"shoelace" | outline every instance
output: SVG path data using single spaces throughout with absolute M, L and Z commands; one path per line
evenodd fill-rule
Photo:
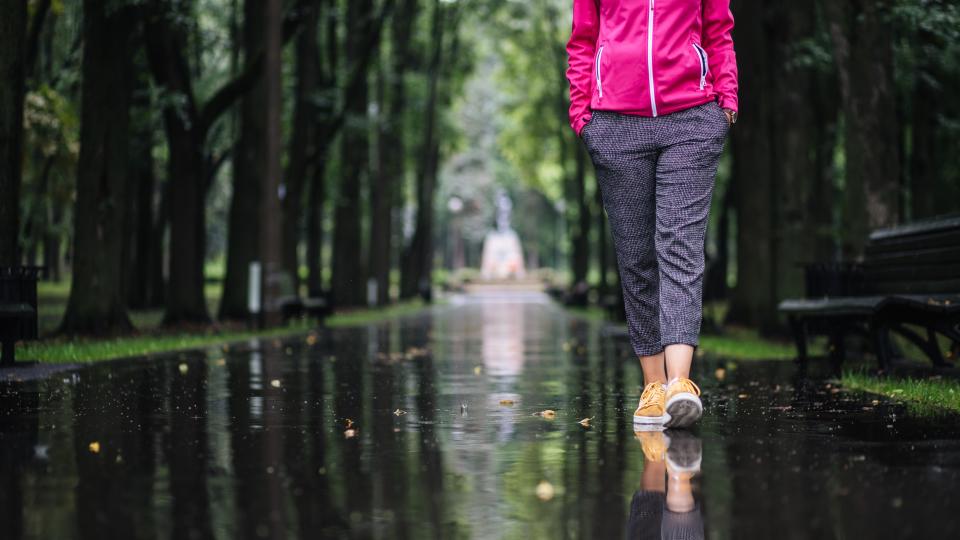
M 690 379 L 679 379 L 673 383 L 680 385 L 681 390 L 687 392 L 700 396 L 701 392 L 700 388 Z
M 665 389 L 661 383 L 649 383 L 645 388 L 641 395 L 641 408 L 657 400 L 661 400 L 662 401 L 665 394 Z

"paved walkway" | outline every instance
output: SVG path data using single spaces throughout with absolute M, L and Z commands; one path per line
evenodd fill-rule
M 641 377 L 626 340 L 603 331 L 600 325 L 570 317 L 537 292 L 483 291 L 460 297 L 423 315 L 368 327 L 329 331 L 288 343 L 268 342 L 231 350 L 177 355 L 156 362 L 134 361 L 107 363 L 39 380 L 0 382 L 0 517 L 4 538 L 623 538 L 953 538 L 960 534 L 960 515 L 955 511 L 960 479 L 960 425 L 955 418 L 911 418 L 902 407 L 840 391 L 822 380 L 797 380 L 790 362 L 737 362 L 707 357 L 696 360 L 694 375 L 704 390 L 707 413 L 697 430 L 686 432 L 635 434 L 630 421 Z

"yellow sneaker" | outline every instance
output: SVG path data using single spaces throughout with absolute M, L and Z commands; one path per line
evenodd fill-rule
M 670 381 L 667 386 L 665 411 L 669 418 L 665 425 L 672 428 L 680 428 L 687 427 L 699 420 L 702 415 L 703 409 L 702 403 L 699 397 L 701 392 L 698 386 L 689 379 L 681 378 Z
M 638 430 L 634 432 L 636 437 L 640 442 L 647 463 L 663 462 L 666 458 L 670 442 L 662 431 L 654 431 Z
M 661 383 L 655 382 L 646 385 L 642 393 L 638 407 L 634 413 L 633 417 L 635 426 L 661 426 L 670 419 L 665 410 L 665 405 L 666 387 Z

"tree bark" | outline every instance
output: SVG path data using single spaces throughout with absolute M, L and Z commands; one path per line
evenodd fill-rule
M 368 162 L 368 124 L 367 111 L 369 96 L 368 80 L 365 74 L 355 78 L 346 94 L 349 98 L 345 104 L 341 143 L 341 181 L 335 201 L 333 253 L 331 282 L 333 302 L 339 306 L 354 306 L 363 305 L 365 301 L 365 278 L 361 226 L 363 211 L 361 203 L 361 184 L 369 171 Z M 358 69 L 366 64 L 371 51 L 363 47 L 374 24 L 373 0 L 356 0 L 348 3 L 346 18 L 346 45 L 345 55 L 350 69 Z
M 572 179 L 573 183 L 573 193 L 576 204 L 576 211 L 577 219 L 573 225 L 572 235 L 573 250 L 571 267 L 574 285 L 587 282 L 587 277 L 589 269 L 589 239 L 591 218 L 589 205 L 586 194 L 586 157 L 584 151 L 578 147 L 575 152 L 576 165 Z
M 132 65 L 129 53 L 134 18 L 130 6 L 110 10 L 99 0 L 84 0 L 84 52 L 82 69 L 81 148 L 78 166 L 77 199 L 75 208 L 73 277 L 70 295 L 60 331 L 66 334 L 109 334 L 129 331 L 132 327 L 126 311 L 123 284 L 126 195 L 128 181 L 129 115 L 132 96 Z
M 771 119 L 772 177 L 775 181 L 771 182 L 774 200 L 772 276 L 775 283 L 775 299 L 802 297 L 804 293 L 803 264 L 814 262 L 813 255 L 829 253 L 832 242 L 832 216 L 820 210 L 831 207 L 830 199 L 823 196 L 831 192 L 832 177 L 827 175 L 829 168 L 823 166 L 818 148 L 821 138 L 833 141 L 829 134 L 835 125 L 838 112 L 837 103 L 819 99 L 829 84 L 835 86 L 835 78 L 821 76 L 819 67 L 809 62 L 799 62 L 797 43 L 815 39 L 816 25 L 816 7 L 815 3 L 778 0 L 772 6 L 773 17 L 767 35 L 774 89 L 772 99 L 774 115 Z
M 740 71 L 740 102 L 750 106 L 744 111 L 735 129 L 731 130 L 730 141 L 734 157 L 733 168 L 733 194 L 737 217 L 737 284 L 731 295 L 727 321 L 743 324 L 769 331 L 776 327 L 776 312 L 775 283 L 773 273 L 773 232 L 774 214 L 772 148 L 770 139 L 773 105 L 771 97 L 774 91 L 768 47 L 769 12 L 766 0 L 735 0 L 732 4 L 735 15 L 740 14 L 734 33 Z
M 252 240 L 259 237 L 260 225 L 259 203 L 262 193 L 260 186 L 264 169 L 264 140 L 266 132 L 266 117 L 259 113 L 266 108 L 266 91 L 265 82 L 262 77 L 256 80 L 248 91 L 240 100 L 239 136 L 233 150 L 233 191 L 230 210 L 226 270 L 219 312 L 220 320 L 247 320 L 249 316 L 248 303 L 248 284 L 249 264 L 258 259 L 259 250 L 257 242 Z M 262 0 L 245 0 L 242 50 L 247 61 L 263 49 L 264 39 Z
M 304 29 L 296 39 L 296 82 L 288 167 L 284 180 L 283 213 L 283 267 L 292 279 L 295 291 L 299 291 L 299 265 L 298 249 L 303 229 L 304 190 L 309 176 L 309 160 L 315 135 L 318 112 L 314 104 L 319 86 L 319 76 L 318 31 L 319 11 L 313 8 L 305 18 Z
M 0 265 L 17 265 L 20 259 L 18 249 L 20 188 L 22 179 L 23 111 L 25 75 L 25 40 L 27 5 L 26 0 L 1 0 L 0 5 L 0 48 L 0 87 Z
M 415 232 L 405 257 L 406 276 L 402 279 L 401 295 L 406 299 L 419 294 L 428 300 L 431 296 L 433 245 L 433 233 L 434 211 L 433 207 L 439 146 L 436 140 L 437 114 L 439 95 L 439 85 L 443 61 L 445 25 L 444 8 L 440 0 L 434 0 L 431 28 L 431 38 L 432 52 L 427 66 L 428 80 L 428 90 L 424 122 L 424 133 L 418 166 L 417 181 L 417 211 Z
M 384 114 L 380 123 L 378 156 L 379 162 L 375 186 L 371 193 L 370 271 L 377 284 L 377 302 L 380 306 L 389 302 L 390 272 L 393 249 L 392 211 L 398 187 L 402 185 L 405 174 L 406 145 L 404 135 L 404 114 L 407 105 L 405 75 L 412 62 L 410 52 L 413 25 L 419 8 L 419 0 L 402 0 L 398 10 L 392 21 L 391 45 L 389 62 L 382 62 L 380 93 L 380 100 Z M 384 99 L 383 92 L 388 92 L 389 97 Z
M 263 77 L 266 97 L 264 109 L 259 113 L 264 117 L 265 133 L 264 145 L 261 150 L 264 155 L 264 168 L 261 172 L 263 178 L 260 201 L 260 258 L 263 263 L 263 321 L 266 326 L 273 327 L 282 323 L 282 306 L 279 301 L 283 292 L 280 277 L 283 271 L 283 229 L 281 203 L 278 195 L 282 172 L 281 158 L 282 144 L 282 0 L 268 0 L 262 4 L 261 12 L 264 22 L 264 35 L 265 55 Z
M 845 125 L 846 179 L 843 246 L 846 256 L 855 258 L 861 256 L 870 230 L 895 224 L 900 220 L 899 207 L 900 145 L 893 68 L 892 30 L 885 7 L 875 0 L 850 0 L 843 2 L 824 1 L 823 5 L 828 21 L 839 79 Z

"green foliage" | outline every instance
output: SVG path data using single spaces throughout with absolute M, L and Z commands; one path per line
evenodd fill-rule
M 905 403 L 912 414 L 920 416 L 935 416 L 953 412 L 960 412 L 960 382 L 943 378 L 938 376 L 923 379 L 907 378 L 878 377 L 861 372 L 848 371 L 843 374 L 841 381 L 845 388 L 878 394 L 899 402 Z

